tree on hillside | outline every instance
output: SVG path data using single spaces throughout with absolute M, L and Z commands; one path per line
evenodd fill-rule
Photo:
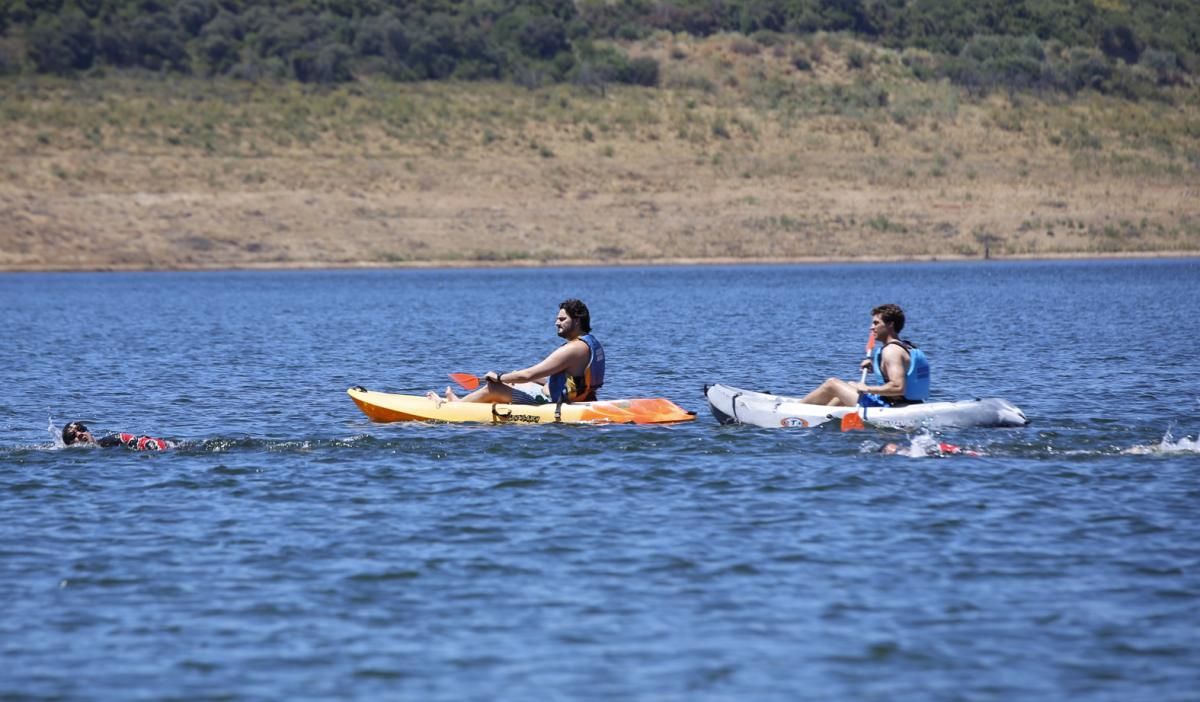
M 765 36 L 843 31 L 898 50 L 919 49 L 932 53 L 945 69 L 921 68 L 921 77 L 948 76 L 974 89 L 1095 85 L 1111 91 L 1134 80 L 1173 86 L 1200 70 L 1200 4 L 1192 0 L 755 0 L 290 0 L 0 0 L 0 42 L 4 71 L 23 70 L 60 74 L 86 71 L 95 66 L 140 67 L 161 71 L 256 78 L 269 75 L 307 81 L 338 82 L 373 73 L 399 80 L 508 79 L 531 85 L 563 80 L 613 80 L 644 85 L 657 83 L 657 67 L 646 60 L 595 55 L 590 46 L 609 40 L 614 52 L 624 54 L 623 43 L 659 30 L 703 36 L 729 31 Z M 1029 40 L 1087 52 L 1087 59 L 1033 55 L 1016 45 Z M 1131 70 L 1152 50 L 1146 70 Z M 985 57 L 977 53 L 990 43 L 998 50 Z M 1107 62 L 1108 79 L 1095 61 Z M 1062 60 L 1076 67 L 1059 71 Z
M 59 74 L 88 69 L 92 66 L 96 55 L 96 39 L 91 23 L 79 10 L 71 10 L 59 15 L 44 15 L 39 17 L 28 33 L 28 49 L 29 57 L 40 72 Z

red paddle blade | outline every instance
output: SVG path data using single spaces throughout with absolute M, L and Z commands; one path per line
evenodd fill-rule
M 870 356 L 874 346 L 876 342 L 876 337 L 873 328 L 869 333 L 868 339 L 865 346 L 865 355 Z
M 469 373 L 448 373 L 449 377 L 455 382 L 465 389 L 470 391 L 478 388 L 480 384 L 479 378 Z
M 865 427 L 861 415 L 857 413 L 848 413 L 841 418 L 841 431 L 845 432 L 853 430 L 863 430 Z

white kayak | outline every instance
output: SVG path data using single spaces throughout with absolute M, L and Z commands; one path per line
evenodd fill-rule
M 858 414 L 864 424 L 908 430 L 920 428 L 965 427 L 1020 427 L 1029 423 L 1021 409 L 1003 399 L 992 398 L 947 402 L 929 402 L 897 407 L 835 407 L 802 403 L 799 398 L 780 396 L 717 384 L 705 387 L 705 394 L 713 414 L 721 424 L 741 423 L 770 428 L 785 427 L 814 427 L 832 421 L 840 422 L 845 415 Z

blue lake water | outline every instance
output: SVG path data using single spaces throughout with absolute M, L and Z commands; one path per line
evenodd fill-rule
M 1193 335 L 1200 260 L 739 267 L 0 275 L 0 699 L 303 699 L 307 698 L 713 700 L 1077 699 L 1195 701 L 1200 682 L 1200 391 Z M 445 388 L 447 372 L 523 368 L 553 349 L 557 302 L 584 298 L 609 358 L 605 397 L 666 396 L 699 414 L 693 423 L 663 427 L 472 426 L 371 424 L 344 393 L 350 385 L 403 393 Z M 828 376 L 855 377 L 873 305 L 898 301 L 910 314 L 905 334 L 930 354 L 938 400 L 999 395 L 1019 405 L 1034 422 L 1024 429 L 948 430 L 936 435 L 718 427 L 701 396 L 706 381 L 800 395 Z M 75 418 L 97 430 L 147 433 L 183 442 L 167 454 L 57 446 L 51 432 Z M 875 451 L 885 440 L 921 447 L 933 438 L 979 450 L 983 457 L 887 457 Z

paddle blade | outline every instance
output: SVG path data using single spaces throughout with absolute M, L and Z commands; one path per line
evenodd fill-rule
M 480 384 L 479 378 L 471 374 L 465 373 L 449 373 L 449 377 L 455 382 L 468 391 L 476 390 Z
M 863 430 L 865 427 L 861 415 L 857 413 L 848 413 L 841 418 L 841 431 L 846 432 L 854 430 Z

